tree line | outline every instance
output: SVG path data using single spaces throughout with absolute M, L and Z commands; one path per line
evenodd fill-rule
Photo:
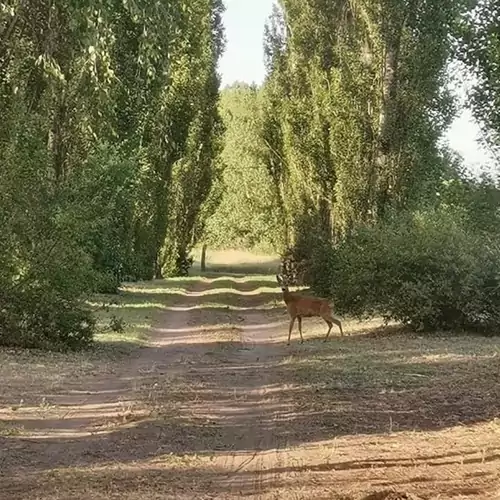
M 93 322 L 81 299 L 93 290 L 114 291 L 123 279 L 149 279 L 177 272 L 187 267 L 189 251 L 201 231 L 211 205 L 212 183 L 221 173 L 222 123 L 218 109 L 219 79 L 216 66 L 223 49 L 222 0 L 175 0 L 161 3 L 142 0 L 8 0 L 0 2 L 0 231 L 2 238 L 0 245 L 0 329 L 3 343 L 30 345 L 74 345 L 91 341 Z
M 209 221 L 211 241 L 230 246 L 233 241 L 271 243 L 284 259 L 289 281 L 310 285 L 319 294 L 333 298 L 338 312 L 359 317 L 377 316 L 406 323 L 418 329 L 493 328 L 500 324 L 500 283 L 495 263 L 499 261 L 499 192 L 496 178 L 484 176 L 478 179 L 466 171 L 461 160 L 442 140 L 458 109 L 451 87 L 450 62 L 458 63 L 477 80 L 467 101 L 484 130 L 488 146 L 495 152 L 498 145 L 499 74 L 498 7 L 491 1 L 337 0 L 279 1 L 266 27 L 265 44 L 267 75 L 261 88 L 236 85 L 221 91 L 227 133 L 224 148 L 227 178 L 237 175 L 241 182 L 259 184 L 263 191 L 233 190 L 229 181 L 219 209 Z M 216 232 L 229 219 L 232 230 Z
M 500 316 L 493 303 L 499 287 L 493 267 L 497 254 L 498 191 L 495 179 L 467 177 L 459 158 L 440 141 L 457 109 L 449 88 L 449 61 L 458 60 L 477 77 L 469 103 L 494 151 L 499 141 L 499 75 L 498 8 L 493 0 L 306 0 L 279 0 L 267 24 L 264 42 L 267 74 L 262 86 L 239 84 L 221 90 L 217 65 L 224 48 L 222 0 L 178 0 L 154 3 L 143 0 L 1 0 L 0 11 L 0 342 L 7 345 L 77 347 L 91 342 L 95 324 L 84 300 L 91 292 L 115 292 L 122 281 L 155 278 L 188 272 L 192 247 L 202 240 L 212 245 L 271 248 L 299 266 L 304 280 L 319 292 L 335 298 L 341 310 L 351 314 L 378 314 L 422 327 L 493 325 Z

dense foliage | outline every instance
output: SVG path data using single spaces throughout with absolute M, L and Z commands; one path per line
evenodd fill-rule
M 268 24 L 266 42 L 268 73 L 263 91 L 263 139 L 266 146 L 266 162 L 282 214 L 285 266 L 291 277 L 312 285 L 317 292 L 336 298 L 343 313 L 381 315 L 411 324 L 416 328 L 442 328 L 500 325 L 500 317 L 495 304 L 498 283 L 494 263 L 498 256 L 498 187 L 492 181 L 476 182 L 463 174 L 456 159 L 442 146 L 440 141 L 456 111 L 448 86 L 448 65 L 457 53 L 474 68 L 479 81 L 472 103 L 476 114 L 490 131 L 490 142 L 497 140 L 498 47 L 496 3 L 488 0 L 475 2 L 386 0 L 347 2 L 280 0 Z
M 92 319 L 83 302 L 86 294 L 94 290 L 114 291 L 122 278 L 150 278 L 184 270 L 189 251 L 201 233 L 214 180 L 218 175 L 222 128 L 218 110 L 218 79 L 216 67 L 223 43 L 221 20 L 222 2 L 218 0 L 177 0 L 166 2 L 152 2 L 141 0 L 84 1 L 52 0 L 1 0 L 0 5 L 0 241 L 0 343 L 11 345 L 73 347 L 87 343 L 92 339 Z
M 280 251 L 280 242 L 276 240 L 281 221 L 275 195 L 264 160 L 265 146 L 262 140 L 260 111 L 261 99 L 260 89 L 246 84 L 237 83 L 221 91 L 220 109 L 225 128 L 224 147 L 221 157 L 224 166 L 223 174 L 218 189 L 220 200 L 216 210 L 207 223 L 206 242 L 213 247 L 240 248 L 258 248 L 266 250 Z
M 317 221 L 316 227 L 323 236 L 338 238 L 360 223 L 375 222 L 391 209 L 412 209 L 433 196 L 443 173 L 443 155 L 437 143 L 453 116 L 452 102 L 446 86 L 446 68 L 453 48 L 450 34 L 463 5 L 459 2 L 436 0 L 421 2 L 402 0 L 388 0 L 345 2 L 282 0 L 269 25 L 267 37 L 268 73 L 264 91 L 265 139 L 268 146 L 268 166 L 284 209 L 288 241 L 291 246 L 306 237 L 300 227 L 310 227 L 308 220 Z
M 436 211 L 399 216 L 394 220 L 369 227 L 359 228 L 332 251 L 324 254 L 321 264 L 323 275 L 317 273 L 318 279 L 316 286 L 329 296 L 335 297 L 336 309 L 340 312 L 352 314 L 361 317 L 378 315 L 407 324 L 418 330 L 427 330 L 459 328 L 497 328 L 500 324 L 500 275 L 496 265 L 500 257 L 500 239 L 490 237 L 482 231 L 472 229 L 467 223 L 463 212 L 441 209 Z M 321 280 L 320 276 L 325 276 L 325 268 L 329 278 Z
M 500 149 L 500 38 L 498 34 L 500 14 L 500 3 L 495 0 L 473 0 L 471 9 L 462 17 L 460 26 L 462 31 L 458 46 L 458 54 L 461 61 L 466 63 L 468 69 L 472 74 L 475 80 L 470 97 L 470 103 L 473 113 L 483 128 L 487 142 L 492 149 L 494 154 L 498 156 Z

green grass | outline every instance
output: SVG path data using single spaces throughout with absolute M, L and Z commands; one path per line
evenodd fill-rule
M 209 248 L 206 255 L 206 266 L 208 272 L 217 273 L 223 273 L 227 275 L 237 274 L 252 275 L 275 275 L 279 268 L 280 261 L 278 256 L 244 250 L 231 249 L 223 250 L 213 250 Z M 191 272 L 194 274 L 200 273 L 200 266 L 201 248 L 195 248 L 192 253 L 195 260 Z
M 173 295 L 183 292 L 183 289 L 176 286 L 176 279 L 166 281 L 162 280 L 126 284 L 121 287 L 119 293 L 115 295 L 98 294 L 88 303 L 94 310 L 97 318 L 98 332 L 95 337 L 98 348 L 104 348 L 121 351 L 132 351 L 136 348 L 146 346 L 148 342 L 148 332 L 158 313 L 161 309 L 166 309 Z

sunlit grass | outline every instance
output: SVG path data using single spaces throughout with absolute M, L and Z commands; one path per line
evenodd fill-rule
M 354 339 L 336 337 L 334 342 L 321 343 L 323 335 L 316 336 L 318 326 L 314 325 L 313 336 L 304 345 L 295 345 L 291 354 L 286 361 L 295 380 L 315 390 L 353 387 L 362 387 L 366 390 L 374 388 L 389 390 L 429 387 L 429 389 L 446 379 L 446 383 L 452 385 L 478 376 L 478 363 L 488 364 L 494 361 L 500 354 L 500 347 L 495 339 L 466 335 L 420 336 L 396 327 L 391 334 L 389 329 L 375 328 L 372 332 L 365 327 Z M 348 327 L 346 331 L 357 332 Z
M 99 330 L 95 337 L 96 342 L 102 346 L 107 345 L 111 347 L 119 346 L 131 350 L 148 344 L 147 335 L 155 319 L 155 315 L 162 310 L 166 310 L 172 297 L 179 293 L 183 293 L 182 289 L 171 286 L 172 280 L 154 280 L 156 281 L 128 284 L 124 284 L 120 289 L 118 294 L 109 295 L 103 294 L 96 295 L 93 299 L 88 301 L 88 305 L 95 311 Z M 151 300 L 154 295 L 164 297 L 161 302 Z
M 118 297 L 113 299 L 115 303 L 97 302 L 89 302 L 89 305 L 94 309 L 97 320 L 98 331 L 94 338 L 97 343 L 97 347 L 110 344 L 110 347 L 120 344 L 122 348 L 125 347 L 130 350 L 147 344 L 147 333 L 151 326 L 154 314 L 152 309 L 152 305 L 147 303 L 137 304 L 129 301 L 125 301 L 123 297 Z
M 206 257 L 206 266 L 208 272 L 218 272 L 226 274 L 267 275 L 273 275 L 279 270 L 279 257 L 276 255 L 271 255 L 258 252 L 253 252 L 246 250 L 229 249 L 227 250 L 214 250 L 208 249 Z M 196 248 L 192 254 L 195 259 L 193 269 L 194 273 L 200 273 L 200 268 L 201 248 Z

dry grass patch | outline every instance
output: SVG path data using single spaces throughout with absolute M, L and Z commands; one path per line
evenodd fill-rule
M 500 370 L 500 348 L 497 339 L 469 335 L 433 336 L 419 336 L 397 329 L 377 330 L 363 334 L 340 338 L 336 337 L 325 344 L 317 340 L 294 346 L 286 364 L 290 378 L 300 390 L 297 402 L 302 410 L 309 408 L 312 425 L 320 435 L 321 429 L 330 428 L 335 434 L 368 433 L 429 430 L 490 420 L 500 415 L 500 387 L 497 381 Z
M 280 263 L 279 257 L 275 255 L 263 254 L 263 253 L 232 249 L 224 250 L 212 250 L 208 249 L 206 257 L 206 264 L 208 272 L 216 272 L 226 274 L 238 274 L 253 275 L 257 274 L 272 275 L 278 271 Z M 201 249 L 198 248 L 193 251 L 194 263 L 194 270 L 199 272 Z

